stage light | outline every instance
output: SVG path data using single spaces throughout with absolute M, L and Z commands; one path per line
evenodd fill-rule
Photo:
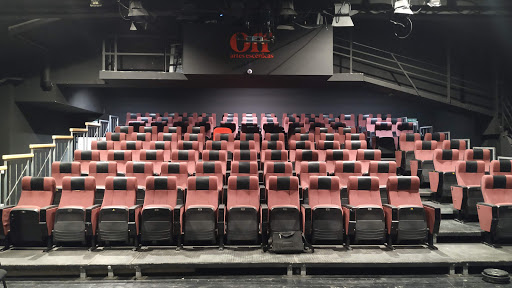
M 432 0 L 428 1 L 427 5 L 431 7 L 441 7 L 441 0 Z
M 102 7 L 102 0 L 91 0 L 90 3 L 90 7 Z
M 130 27 L 130 31 L 137 31 L 137 29 L 134 23 L 135 22 L 132 22 Z
M 280 18 L 280 22 L 276 29 L 281 30 L 294 30 L 293 22 L 297 14 L 294 9 L 294 5 L 292 0 L 282 0 L 281 3 Z
M 414 14 L 410 8 L 410 5 L 409 0 L 396 0 L 394 4 L 394 13 L 397 14 L 401 14 L 412 15 Z
M 335 3 L 335 14 L 333 18 L 332 25 L 334 27 L 353 27 L 354 25 L 351 19 L 350 14 L 351 8 L 350 3 L 342 2 L 344 3 Z
M 129 9 L 128 13 L 127 18 L 132 21 L 132 23 L 129 30 L 134 31 L 139 29 L 146 30 L 147 28 L 148 21 L 150 17 L 150 16 L 146 9 L 142 7 L 142 2 L 139 0 L 131 0 L 129 5 Z

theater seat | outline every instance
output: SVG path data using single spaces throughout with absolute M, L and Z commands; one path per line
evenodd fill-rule
M 260 190 L 258 177 L 254 176 L 247 177 L 245 176 L 234 176 L 229 178 L 227 188 L 226 223 L 226 235 L 228 244 L 239 243 L 245 243 L 256 244 L 259 242 L 260 222 Z
M 196 162 L 196 176 L 200 177 L 201 176 L 212 176 L 216 178 L 217 180 L 217 186 L 216 190 L 223 191 L 223 187 L 226 182 L 226 176 L 225 172 L 223 172 L 222 164 L 218 161 L 204 161 L 200 162 Z
M 270 177 L 275 176 L 294 176 L 293 173 L 293 167 L 291 162 L 266 162 L 264 165 L 263 169 L 264 181 L 265 187 L 269 188 L 269 181 Z M 262 200 L 266 200 L 268 195 L 266 192 L 265 195 L 262 195 Z
M 76 177 L 81 176 L 81 166 L 79 162 L 53 162 L 52 165 L 52 170 L 51 177 L 55 179 L 57 190 L 62 189 L 62 182 L 63 178 L 67 176 L 72 177 Z
M 288 160 L 288 154 L 286 150 L 265 150 L 262 152 L 261 159 L 262 165 L 267 162 L 287 162 Z
M 117 150 L 112 151 L 112 150 L 108 152 L 107 159 L 110 162 L 116 162 L 117 164 L 117 172 L 124 175 L 126 172 L 126 163 L 133 160 L 132 157 L 132 151 L 128 150 L 128 151 L 123 150 L 115 151 Z
M 198 161 L 198 152 L 195 150 L 173 150 L 171 154 L 171 161 L 174 162 L 183 162 L 187 164 L 187 170 L 189 175 L 194 175 L 195 173 L 195 166 Z
M 424 137 L 424 141 L 436 141 L 436 145 L 437 145 L 435 149 L 443 149 L 443 143 L 446 139 L 446 135 L 445 133 L 441 133 L 438 132 L 434 133 L 426 133 Z
M 341 150 L 327 150 L 326 153 L 326 161 L 325 159 L 328 174 L 332 175 L 334 174 L 335 166 L 335 162 L 338 161 L 349 161 L 349 155 L 348 150 L 343 149 Z
M 230 170 L 230 166 L 231 162 L 229 161 L 228 160 L 227 151 L 221 150 L 207 150 L 203 151 L 202 161 L 208 162 L 209 161 L 215 161 L 221 163 L 222 173 L 226 176 L 228 171 Z
M 497 176 L 502 175 L 512 175 L 512 160 L 506 159 L 508 160 L 493 160 L 491 163 L 490 174 L 493 175 Z
M 347 190 L 348 186 L 348 181 L 350 177 L 354 176 L 358 177 L 363 175 L 362 170 L 362 166 L 361 162 L 357 161 L 336 161 L 335 166 L 334 176 L 339 177 L 340 189 L 340 196 L 342 204 L 348 204 L 348 194 Z
M 221 247 L 223 246 L 225 210 L 225 206 L 222 202 L 222 194 L 217 188 L 217 178 L 212 176 L 210 177 L 189 177 L 188 182 L 188 191 L 186 195 L 185 208 L 182 225 L 184 236 L 184 244 L 202 244 L 211 245 L 217 243 L 217 238 Z M 181 240 L 178 240 L 178 246 L 181 246 Z
M 438 233 L 441 219 L 440 208 L 434 208 L 433 206 L 422 204 L 419 191 L 420 182 L 418 177 L 414 176 L 410 177 L 402 176 L 390 176 L 387 182 L 387 192 L 389 203 L 384 205 L 384 212 L 386 216 L 386 222 L 388 238 L 388 246 L 392 247 L 393 243 L 399 244 L 406 241 L 414 241 L 427 242 L 430 247 L 434 249 L 435 238 Z
M 382 156 L 386 158 L 390 158 L 395 156 L 396 147 L 398 146 L 398 142 L 392 130 L 392 126 L 391 122 L 377 122 L 375 125 L 375 138 L 372 138 L 372 144 L 375 150 L 376 149 L 382 150 L 381 151 Z
M 154 126 L 155 122 L 153 122 L 152 121 L 151 126 L 140 127 L 138 131 L 139 133 L 144 134 L 149 133 L 151 136 L 151 140 L 149 141 L 157 141 L 158 130 L 158 126 Z M 163 128 L 162 126 L 162 131 L 159 132 L 163 132 Z
M 369 165 L 369 176 L 373 176 L 379 178 L 379 187 L 381 194 L 381 200 L 383 204 L 387 204 L 388 202 L 386 186 L 389 178 L 393 176 L 397 176 L 397 172 L 396 163 L 393 161 L 371 161 Z
M 251 140 L 255 142 L 257 152 L 260 153 L 261 149 L 261 137 L 259 133 L 242 133 L 244 132 L 240 133 L 240 140 L 243 141 L 247 141 Z
M 131 151 L 131 156 L 133 161 L 140 161 L 140 150 L 144 149 L 143 148 L 142 142 L 138 141 L 124 141 L 122 142 L 121 143 L 121 150 L 127 150 Z
M 80 244 L 84 246 L 88 243 L 92 243 L 95 237 L 96 232 L 97 222 L 100 205 L 94 205 L 96 185 L 95 177 L 89 176 L 87 177 L 65 177 L 63 180 L 63 188 L 60 203 L 55 215 L 55 219 L 53 231 L 53 243 L 57 245 L 64 244 Z
M 175 235 L 180 235 L 179 224 L 181 221 L 184 209 L 184 190 L 177 186 L 177 180 L 175 176 L 163 177 L 155 177 L 151 176 L 146 179 L 146 192 L 142 209 L 141 216 L 140 233 L 141 243 L 146 243 L 155 244 L 163 242 L 170 244 L 174 242 Z
M 497 176 L 489 175 L 485 175 L 482 179 L 481 184 L 482 192 L 484 201 L 477 204 L 477 210 L 479 219 L 480 227 L 484 232 L 485 240 L 489 244 L 493 245 L 500 242 L 509 243 L 512 241 L 512 175 L 501 175 Z
M 491 151 L 488 149 L 467 149 L 465 152 L 464 159 L 467 161 L 477 161 L 479 160 L 484 162 L 485 166 L 485 170 L 486 172 L 490 172 L 491 160 Z
M 365 141 L 356 141 L 346 140 L 345 143 L 344 149 L 348 149 L 347 150 L 349 154 L 349 160 L 351 161 L 355 161 L 357 156 L 357 150 L 360 149 L 367 149 L 367 142 Z
M 309 180 L 309 189 L 304 192 L 304 203 L 310 206 L 304 206 L 302 214 L 304 218 L 304 228 L 306 237 L 314 244 L 320 243 L 325 244 L 339 244 L 343 242 L 343 219 L 339 186 L 340 188 L 339 178 L 335 177 L 321 176 L 311 176 Z M 305 215 L 309 215 L 309 218 L 305 218 Z M 310 212 L 305 210 L 310 208 Z
M 317 150 L 297 150 L 296 155 L 295 164 L 294 166 L 296 174 L 300 174 L 301 172 L 301 163 L 306 162 L 306 163 L 312 161 L 319 161 L 319 154 Z
M 263 205 L 262 212 L 262 220 L 264 234 L 268 230 L 268 244 L 270 249 L 273 250 L 273 242 L 274 238 L 285 236 L 291 238 L 294 236 L 300 238 L 303 232 L 301 224 L 304 218 L 309 219 L 311 215 L 302 216 L 301 210 L 305 210 L 309 211 L 311 210 L 307 205 L 302 209 L 300 204 L 299 189 L 299 180 L 296 176 L 288 177 L 282 177 L 272 176 L 269 178 L 268 195 L 268 209 Z
M 187 163 L 181 162 L 165 162 L 161 164 L 161 176 L 170 177 L 176 177 L 176 182 L 177 187 L 181 189 L 186 191 L 187 187 L 187 180 L 189 176 L 188 173 L 187 167 Z
M 369 170 L 369 166 L 371 161 L 380 161 L 381 159 L 381 150 L 375 149 L 358 149 L 357 152 L 356 157 L 356 161 L 360 162 L 362 166 L 362 170 L 363 174 L 367 174 Z
M 51 248 L 51 233 L 53 229 L 54 219 L 57 206 L 52 204 L 56 190 L 56 184 L 54 179 L 50 177 L 36 177 L 24 176 L 21 182 L 21 193 L 17 206 L 4 206 L 0 208 L 1 212 L 3 227 L 3 231 L 6 241 L 6 247 L 12 246 L 35 246 L 46 245 Z
M 469 221 L 476 220 L 477 214 L 476 204 L 483 201 L 483 198 L 480 185 L 482 177 L 485 175 L 485 165 L 483 161 L 461 161 L 456 164 L 456 171 L 455 171 L 457 183 L 453 186 L 451 186 L 451 195 L 454 209 L 458 210 L 458 220 Z
M 411 175 L 410 161 L 414 159 L 415 141 L 421 141 L 421 135 L 418 133 L 404 133 L 399 136 L 399 151 L 395 151 L 395 157 L 397 165 L 400 168 L 403 175 Z
M 385 217 L 381 201 L 379 189 L 379 182 L 377 177 L 358 177 L 350 176 L 348 182 L 348 204 L 342 204 L 345 227 L 345 232 L 347 236 L 346 243 L 347 247 L 350 247 L 351 243 L 359 243 L 362 241 L 373 241 L 381 244 L 385 242 L 386 236 L 386 232 Z
M 158 141 L 163 141 L 170 142 L 171 144 L 171 151 L 179 149 L 178 148 L 178 141 L 182 139 L 181 138 L 179 134 L 175 133 L 158 133 Z
M 351 133 L 352 134 L 356 133 L 356 128 L 354 127 L 349 127 L 343 128 L 339 127 L 337 132 L 340 136 L 340 143 L 345 143 L 346 139 L 346 134 L 347 134 Z
M 107 161 L 107 157 L 109 149 L 110 150 L 114 150 L 114 142 L 110 141 L 92 141 L 91 144 L 91 150 L 98 150 L 100 154 L 100 161 Z
M 142 149 L 150 149 L 150 143 L 152 140 L 151 134 L 149 133 L 134 133 L 132 137 L 132 141 L 136 141 L 141 142 L 142 146 Z
M 153 163 L 153 174 L 158 175 L 160 175 L 161 171 L 161 165 L 164 161 L 164 151 L 162 150 L 141 150 L 140 153 L 140 161 L 142 162 L 146 162 Z
M 100 161 L 100 154 L 98 150 L 75 150 L 74 153 L 74 161 L 79 162 L 81 167 L 81 171 L 82 175 L 88 175 L 89 171 L 89 165 L 91 161 Z
M 459 160 L 459 153 L 457 149 L 450 150 L 446 150 L 436 149 L 434 152 L 434 157 L 433 161 L 434 165 L 434 171 L 429 173 L 430 187 L 432 192 L 436 192 L 435 197 L 439 200 L 446 200 L 451 198 L 451 186 L 457 183 L 455 172 L 456 165 Z
M 121 150 L 121 143 L 122 141 L 126 141 L 126 134 L 124 133 L 115 133 L 107 132 L 106 136 L 106 140 L 109 141 L 113 142 L 114 148 L 113 146 L 114 150 Z
M 99 243 L 103 243 L 108 246 L 113 242 L 118 243 L 127 243 L 131 242 L 137 246 L 139 230 L 139 221 L 142 205 L 136 205 L 136 201 L 137 179 L 133 177 L 108 177 L 106 180 L 106 185 L 104 197 L 102 205 L 100 209 L 98 219 L 97 236 Z
M 328 141 L 320 140 L 317 144 L 317 148 L 319 155 L 319 161 L 326 161 L 326 155 L 327 151 L 332 150 L 339 150 L 340 148 L 340 143 L 336 141 Z
M 105 189 L 105 184 L 106 178 L 110 176 L 114 177 L 117 176 L 117 163 L 112 161 L 113 162 L 103 162 L 105 161 L 99 162 L 93 161 L 90 163 L 89 170 L 89 176 L 92 176 L 95 180 L 96 187 L 95 188 L 101 189 Z
M 447 140 L 443 141 L 443 148 L 441 149 L 448 150 L 453 149 L 457 149 L 459 152 L 459 160 L 464 160 L 464 158 L 465 152 L 467 148 L 466 145 L 466 141 L 462 140 Z
M 312 161 L 310 162 L 302 162 L 301 165 L 300 174 L 296 175 L 299 177 L 301 188 L 304 190 L 309 189 L 310 183 L 310 177 L 315 176 L 327 176 L 327 170 L 326 163 L 324 162 L 320 162 Z
M 150 162 L 128 162 L 126 166 L 126 177 L 134 177 L 137 181 L 137 193 L 136 204 L 142 204 L 143 202 L 145 190 L 146 180 L 147 177 L 154 176 L 154 164 Z
M 411 172 L 411 176 L 416 176 L 420 177 L 421 184 L 428 183 L 430 182 L 429 173 L 434 171 L 434 166 L 433 162 L 434 152 L 437 146 L 437 141 L 415 141 L 414 159 L 410 160 Z
M 292 140 L 289 144 L 289 161 L 294 162 L 296 157 L 295 157 L 297 149 L 298 150 L 315 150 L 315 148 L 313 142 L 309 141 L 303 141 L 299 140 L 299 141 Z
M 169 141 L 152 141 L 150 144 L 150 150 L 162 150 L 163 152 L 163 161 L 166 162 L 170 161 L 171 157 L 171 142 Z

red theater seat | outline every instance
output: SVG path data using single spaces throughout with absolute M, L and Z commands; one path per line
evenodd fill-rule
M 201 154 L 204 148 L 205 144 L 204 134 L 195 134 L 185 133 L 184 138 L 183 144 L 186 145 L 187 142 L 197 142 L 198 144 L 198 152 Z M 178 142 L 178 149 L 181 150 L 190 150 L 188 149 L 181 149 L 179 143 L 181 142 Z
M 161 171 L 161 163 L 165 162 L 164 157 L 164 151 L 162 150 L 141 150 L 140 153 L 140 161 L 145 162 L 153 163 L 153 174 L 160 175 Z
M 424 137 L 424 141 L 436 141 L 437 146 L 436 147 L 435 149 L 443 149 L 443 143 L 446 139 L 446 135 L 445 133 L 441 133 L 438 132 L 434 133 L 426 133 Z
M 187 168 L 187 163 L 181 162 L 165 162 L 161 164 L 161 176 L 169 177 L 171 176 L 176 178 L 177 187 L 183 190 L 187 190 L 187 180 L 189 176 Z
M 261 158 L 261 162 L 263 166 L 265 162 L 287 162 L 288 160 L 288 154 L 286 150 L 264 150 L 262 153 Z
M 173 150 L 177 150 L 178 145 L 178 141 L 181 140 L 179 134 L 173 133 L 159 133 L 158 136 L 158 141 L 163 141 L 172 143 L 171 144 L 171 151 Z
M 348 182 L 348 204 L 342 204 L 345 227 L 345 232 L 347 236 L 346 242 L 347 248 L 352 243 L 357 243 L 361 241 L 375 241 L 379 243 L 385 243 L 386 233 L 385 217 L 381 201 L 379 189 L 379 182 L 377 177 L 357 177 L 351 176 Z
M 310 177 L 315 176 L 327 176 L 327 170 L 326 163 L 324 162 L 315 162 L 311 161 L 313 162 L 302 162 L 301 165 L 301 170 L 300 168 L 301 173 L 298 176 L 300 180 L 300 184 L 303 190 L 305 189 L 309 189 L 310 183 Z
M 363 176 L 362 169 L 362 164 L 358 161 L 336 161 L 335 164 L 334 176 L 339 178 L 340 187 L 340 191 L 341 195 L 340 196 L 342 204 L 348 204 L 348 194 L 347 190 L 349 178 L 353 176 L 360 177 L 358 176 Z
M 195 167 L 199 157 L 197 151 L 193 150 L 174 150 L 176 151 L 172 151 L 171 157 L 171 161 L 174 162 L 183 162 L 187 164 L 188 174 L 190 175 L 194 175 L 195 173 Z
M 306 162 L 315 161 L 319 161 L 319 154 L 317 150 L 297 150 L 296 152 L 295 167 L 294 165 L 295 171 L 298 174 L 302 173 L 301 172 L 301 163 Z
M 448 150 L 453 149 L 457 149 L 459 152 L 459 160 L 464 160 L 464 158 L 465 152 L 467 148 L 466 145 L 466 141 L 462 140 L 447 140 L 443 141 L 443 148 L 441 149 Z
M 338 133 L 340 136 L 340 141 L 341 143 L 345 143 L 346 139 L 346 134 L 350 134 L 348 133 L 355 134 L 356 132 L 356 128 L 352 127 L 346 128 L 340 128 L 342 127 L 338 128 Z
M 512 175 L 512 160 L 506 159 L 508 160 L 492 160 L 491 165 L 490 174 L 493 175 L 497 176 L 502 175 Z
M 356 127 L 355 119 L 355 115 L 353 114 L 341 114 L 340 117 L 340 122 L 344 123 L 346 126 L 347 127 Z
M 227 244 L 236 243 L 248 243 L 257 244 L 259 240 L 260 224 L 260 190 L 258 177 L 254 176 L 249 177 L 240 176 L 236 177 L 230 177 L 228 181 L 227 191 L 226 220 L 227 228 L 226 226 Z
M 293 176 L 293 168 L 292 163 L 288 162 L 268 162 L 264 164 L 263 171 L 265 187 L 268 187 L 269 183 L 269 180 L 271 176 Z M 267 199 L 266 197 L 262 199 Z M 261 196 L 265 196 L 267 195 L 263 195 Z
M 121 143 L 122 141 L 126 141 L 126 134 L 124 133 L 115 133 L 107 132 L 106 136 L 106 140 L 109 141 L 113 142 L 114 147 L 114 150 L 120 150 L 121 148 Z
M 294 162 L 296 157 L 296 151 L 299 150 L 315 150 L 315 148 L 313 142 L 309 141 L 299 141 L 292 140 L 289 144 L 289 160 L 292 162 Z
M 220 162 L 223 174 L 226 175 L 229 167 L 228 166 L 228 160 L 227 151 L 221 150 L 204 150 L 202 156 L 202 161 L 216 161 Z
M 185 244 L 215 244 L 218 237 L 221 248 L 223 246 L 225 209 L 225 205 L 221 203 L 222 198 L 221 193 L 217 188 L 217 178 L 212 176 L 210 177 L 189 177 L 188 182 L 188 191 L 186 196 L 185 211 L 183 218 L 183 224 L 184 240 Z
M 360 149 L 367 149 L 367 142 L 365 141 L 356 141 L 347 140 L 345 143 L 344 147 L 347 151 L 349 154 L 349 160 L 351 161 L 355 161 L 357 156 L 357 150 Z
M 399 151 L 395 151 L 395 156 L 396 162 L 398 166 L 401 170 L 404 175 L 410 175 L 411 171 L 410 162 L 414 157 L 415 141 L 421 141 L 421 135 L 418 133 L 404 133 L 399 136 Z
M 485 170 L 486 172 L 490 172 L 491 160 L 491 151 L 488 149 L 467 149 L 465 152 L 464 159 L 467 161 L 483 161 L 485 165 Z
M 141 113 L 132 113 L 128 112 L 126 115 L 126 119 L 125 123 L 127 123 L 124 125 L 128 126 L 128 123 L 131 121 L 136 121 L 138 117 L 141 117 Z
M 433 161 L 434 165 L 434 171 L 429 173 L 430 187 L 432 192 L 436 192 L 436 199 L 446 199 L 451 197 L 451 186 L 457 183 L 455 172 L 456 165 L 459 160 L 459 151 L 455 149 L 451 150 L 446 150 L 436 149 L 434 152 L 434 157 Z
M 505 242 L 509 243 L 512 239 L 512 176 L 508 175 L 501 175 L 497 176 L 489 175 L 485 175 L 482 179 L 481 185 L 484 201 L 477 204 L 477 210 L 481 229 L 485 232 L 485 241 L 492 245 L 497 242 Z
M 133 161 L 132 156 L 132 151 L 118 150 L 112 150 L 108 152 L 107 159 L 110 162 L 116 162 L 117 164 L 117 172 L 123 174 L 127 173 L 126 172 L 126 163 L 130 161 Z
M 143 202 L 145 190 L 146 180 L 147 177 L 154 176 L 154 172 L 153 163 L 147 162 L 128 162 L 126 166 L 126 177 L 134 177 L 137 181 L 137 197 L 136 195 L 137 204 L 142 204 Z
M 303 225 L 306 237 L 310 239 L 313 244 L 319 243 L 340 244 L 343 240 L 343 219 L 339 188 L 340 185 L 338 177 L 316 176 L 311 176 L 309 180 L 309 189 L 304 192 L 304 206 L 302 214 L 311 216 L 304 219 Z M 310 211 L 305 210 L 310 209 Z
M 107 157 L 109 149 L 110 150 L 115 150 L 114 147 L 114 142 L 110 141 L 92 141 L 91 144 L 91 150 L 98 150 L 100 154 L 100 161 L 107 161 Z
M 136 200 L 137 180 L 133 177 L 108 177 L 106 180 L 106 187 L 103 202 L 99 212 L 98 221 L 97 234 L 99 243 L 106 242 L 106 244 L 113 242 L 123 242 L 125 243 L 132 242 L 137 245 L 139 230 L 139 221 L 142 205 L 136 205 Z
M 415 141 L 414 159 L 410 160 L 411 175 L 420 177 L 421 184 L 430 182 L 429 175 L 430 172 L 434 171 L 433 156 L 437 146 L 437 141 Z
M 381 151 L 376 149 L 358 149 L 357 152 L 356 156 L 356 160 L 360 162 L 362 166 L 362 170 L 363 174 L 367 174 L 369 170 L 369 166 L 371 161 L 380 161 L 381 159 Z
M 171 142 L 169 141 L 152 141 L 150 144 L 150 150 L 159 150 L 163 151 L 163 161 L 167 162 L 170 161 L 171 157 Z
M 53 162 L 52 165 L 52 172 L 51 177 L 55 179 L 57 189 L 61 189 L 62 187 L 62 181 L 64 177 L 68 176 L 72 177 L 76 177 L 81 176 L 81 166 L 79 162 Z
M 158 127 L 157 126 L 153 126 L 154 123 L 155 122 L 151 123 L 152 126 L 146 127 L 148 126 L 143 127 L 139 127 L 139 131 L 137 132 L 144 134 L 149 133 L 151 136 L 150 141 L 157 141 L 158 129 Z M 163 127 L 162 130 L 161 132 L 163 132 Z
M 53 231 L 53 243 L 57 245 L 65 243 L 80 243 L 84 245 L 93 240 L 96 234 L 97 221 L 100 205 L 94 205 L 96 185 L 95 178 L 90 176 L 88 177 L 65 177 L 63 180 L 63 186 L 62 193 L 59 205 L 55 215 L 55 219 Z
M 106 178 L 110 176 L 114 177 L 117 176 L 117 163 L 115 162 L 99 162 L 93 161 L 90 163 L 89 170 L 89 176 L 94 177 L 96 186 L 98 188 L 104 189 L 105 188 Z
M 53 229 L 54 219 L 57 206 L 53 205 L 54 197 L 56 190 L 56 184 L 54 179 L 50 177 L 31 177 L 27 176 L 22 178 L 21 185 L 21 194 L 17 206 L 5 206 L 1 207 L 1 213 L 3 226 L 3 233 L 7 241 L 6 248 L 10 245 L 19 246 L 47 245 L 51 248 L 51 233 Z
M 476 220 L 477 214 L 476 204 L 483 201 L 483 198 L 480 185 L 482 177 L 485 175 L 485 165 L 483 161 L 461 161 L 456 164 L 456 169 L 455 173 L 456 175 L 457 185 L 451 186 L 451 193 L 454 209 L 458 210 L 458 218 L 461 220 Z
M 91 161 L 100 161 L 100 152 L 97 150 L 75 150 L 74 153 L 74 161 L 79 162 L 81 166 L 81 173 L 87 175 L 89 172 L 89 165 Z
M 225 172 L 223 172 L 222 168 L 222 164 L 218 161 L 204 161 L 196 163 L 196 176 L 200 177 L 201 176 L 211 176 L 216 178 L 217 180 L 217 190 L 222 191 L 225 182 L 226 176 Z
M 206 150 L 223 150 L 228 151 L 228 145 L 227 141 L 212 141 L 210 140 L 206 142 Z
M 327 151 L 338 150 L 341 148 L 340 145 L 340 143 L 336 141 L 328 141 L 320 140 L 317 144 L 317 148 L 319 155 L 319 161 L 326 161 L 326 157 Z M 307 149 L 309 148 L 304 148 Z
M 183 205 L 184 201 L 184 191 L 177 186 L 177 181 L 176 177 L 171 176 L 169 177 L 148 177 L 146 180 L 146 192 L 141 214 L 140 235 L 142 243 L 153 243 L 157 241 L 164 241 L 168 243 L 172 243 L 176 235 L 180 235 L 181 231 L 176 229 L 181 221 L 184 209 Z
M 326 153 L 326 161 L 325 159 L 328 174 L 332 175 L 334 174 L 335 166 L 335 162 L 338 161 L 349 161 L 349 155 L 348 150 L 342 149 L 344 150 L 327 150 Z
M 384 210 L 386 217 L 386 222 L 388 238 L 388 245 L 390 246 L 394 243 L 400 243 L 404 241 L 415 241 L 428 242 L 429 247 L 434 247 L 435 239 L 439 229 L 441 218 L 440 208 L 435 208 L 429 205 L 422 204 L 419 191 L 420 182 L 418 177 L 393 176 L 388 178 L 387 187 L 389 204 L 384 204 Z
M 261 149 L 261 137 L 259 133 L 242 133 L 244 132 L 240 133 L 240 140 L 243 141 L 247 141 L 251 140 L 255 142 L 257 152 L 260 153 Z
M 128 139 L 128 136 L 134 133 L 134 127 L 132 126 L 116 126 L 114 132 L 117 133 L 121 133 L 125 134 Z
M 414 133 L 414 123 L 410 122 L 404 122 L 406 123 L 398 122 L 396 125 L 396 135 L 399 136 L 403 135 L 404 134 Z
M 132 156 L 131 156 L 133 161 L 140 161 L 140 150 L 144 149 L 143 148 L 143 146 L 142 142 L 138 141 L 124 141 L 122 142 L 121 143 L 121 150 L 130 151 L 131 151 Z

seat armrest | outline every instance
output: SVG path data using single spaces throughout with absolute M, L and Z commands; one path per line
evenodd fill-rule
M 309 190 L 310 189 L 307 188 L 303 189 L 302 194 L 303 192 L 302 196 L 303 202 L 305 204 L 309 204 Z
M 398 218 L 398 214 L 399 208 L 395 206 L 388 204 L 383 204 L 383 210 L 385 215 L 386 225 L 387 230 L 389 235 L 396 235 L 396 234 L 398 230 L 398 223 L 399 219 Z
M 266 204 L 261 204 L 260 207 L 260 215 L 262 242 L 264 246 L 268 244 L 268 228 L 269 224 L 268 222 L 269 216 L 269 212 L 268 205 Z
M 86 208 L 86 222 L 91 222 L 92 220 L 92 215 L 95 209 L 96 210 L 97 210 L 101 208 L 101 204 L 96 204 Z
M 140 216 L 142 208 L 142 205 L 138 204 L 140 205 L 135 205 L 130 207 L 129 210 L 129 219 L 128 217 L 129 232 L 131 236 L 135 236 L 138 235 L 139 229 Z
M 355 207 L 349 204 L 342 204 L 342 207 L 344 207 L 350 210 L 353 210 Z
M 48 205 L 50 206 L 41 207 L 39 213 L 39 224 L 43 235 L 47 235 L 50 236 L 53 230 L 54 221 L 55 217 L 55 214 L 59 206 L 55 205 Z
M 179 204 L 183 204 L 185 199 L 185 190 L 181 188 L 178 188 L 177 191 L 177 202 L 175 203 Z
M 174 207 L 173 212 L 173 235 L 177 235 L 180 236 L 181 234 L 181 228 L 182 218 L 184 207 L 184 205 L 182 204 L 178 204 Z
M 486 206 L 494 208 L 494 207 L 498 208 L 498 206 L 496 205 L 483 202 L 478 202 L 477 204 L 482 206 Z M 423 206 L 427 206 L 426 204 Z
M 50 206 L 41 207 L 40 210 L 40 222 L 47 222 L 47 218 L 50 217 L 51 210 L 55 210 L 59 207 L 56 205 L 48 205 Z
M 226 205 L 222 204 L 218 206 L 217 215 L 217 229 L 219 240 L 219 245 L 222 249 L 224 245 L 225 225 L 225 221 Z
M 441 209 L 437 207 L 433 207 L 433 206 L 428 204 L 424 204 L 423 207 L 424 207 L 427 218 L 427 225 L 429 229 L 429 233 L 432 235 L 436 234 L 439 232 L 439 228 L 441 219 Z
M 302 204 L 301 206 L 302 210 L 303 224 L 303 229 L 304 235 L 308 235 L 308 237 L 311 233 L 312 226 L 312 222 L 311 207 L 307 204 Z
M 342 209 L 344 216 L 345 233 L 348 235 L 354 235 L 355 231 L 356 215 L 356 208 L 348 204 L 342 204 Z
M 85 216 L 86 234 L 88 236 L 97 234 L 96 233 L 97 223 L 98 216 L 101 206 L 100 204 L 96 204 L 94 205 L 86 208 L 85 212 L 86 212 Z

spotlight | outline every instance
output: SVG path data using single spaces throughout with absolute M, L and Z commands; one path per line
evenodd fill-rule
M 351 8 L 350 3 L 342 2 L 344 3 L 335 3 L 335 14 L 333 18 L 332 25 L 334 27 L 353 27 L 354 25 L 351 19 L 350 14 Z
M 413 15 L 413 13 L 411 9 L 410 10 L 410 5 L 409 0 L 396 0 L 394 6 L 394 13 L 397 14 L 402 14 Z
M 130 29 L 132 31 L 138 30 L 139 29 L 146 30 L 147 28 L 147 24 L 150 17 L 150 16 L 146 9 L 143 8 L 142 3 L 140 0 L 131 0 L 129 5 L 129 9 L 128 13 L 127 18 L 131 20 L 132 22 Z
M 427 5 L 431 7 L 441 7 L 441 0 L 432 0 L 428 1 Z
M 90 0 L 90 7 L 102 7 L 102 0 Z
M 281 30 L 294 30 L 293 24 L 293 20 L 294 20 L 297 14 L 294 9 L 294 7 L 293 0 L 283 0 L 282 2 L 281 0 L 280 21 L 280 25 L 277 26 L 276 29 Z

